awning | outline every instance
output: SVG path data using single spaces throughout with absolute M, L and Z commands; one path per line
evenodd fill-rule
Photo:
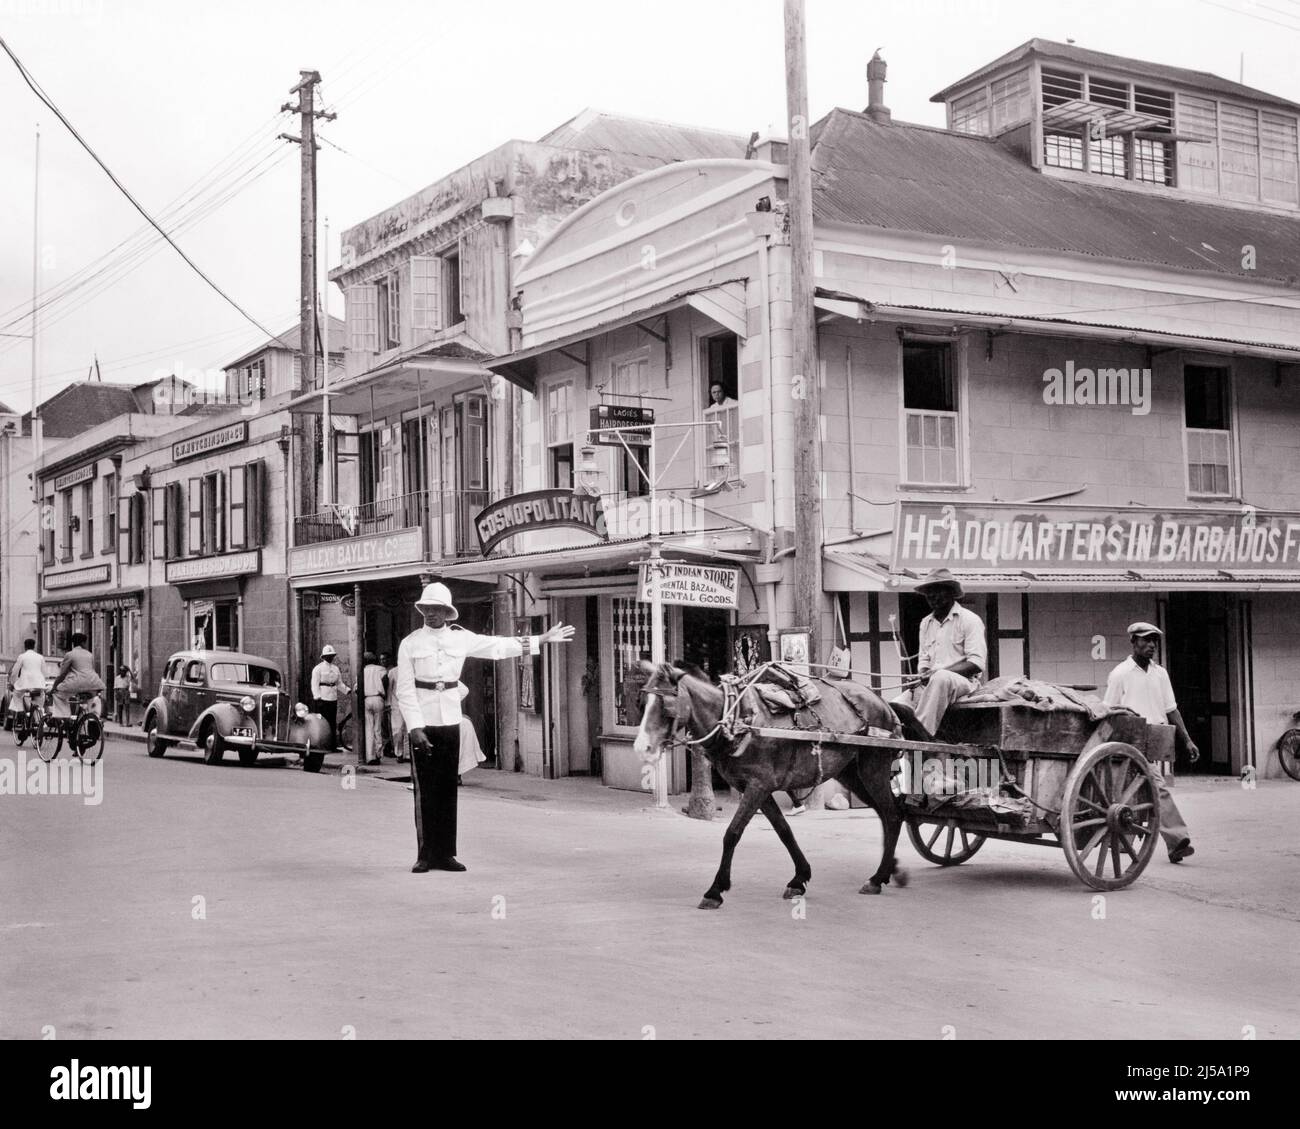
M 1084 322 L 1058 317 L 1009 316 L 990 312 L 975 312 L 952 309 L 877 303 L 852 294 L 818 288 L 814 302 L 817 309 L 833 315 L 866 322 L 888 321 L 956 328 L 965 327 L 1007 330 L 1050 336 L 1078 336 L 1113 341 L 1200 350 L 1226 350 L 1234 355 L 1251 356 L 1300 364 L 1300 347 L 1238 339 L 1180 334 L 1113 324 Z
M 620 314 L 598 324 L 488 362 L 486 367 L 530 392 L 535 391 L 538 358 L 548 353 L 561 351 L 597 336 L 631 325 L 645 324 L 674 310 L 687 307 L 693 308 L 726 329 L 743 338 L 747 335 L 743 281 L 731 281 L 681 294 L 671 299 L 637 311 Z M 584 358 L 580 355 L 574 358 L 581 362 Z

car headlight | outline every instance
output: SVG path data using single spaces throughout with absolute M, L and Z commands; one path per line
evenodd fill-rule
M 296 716 L 300 719 L 305 719 L 309 714 L 308 707 L 302 703 L 296 703 L 294 711 Z
M 252 714 L 256 708 L 256 701 L 250 696 L 245 696 L 240 700 L 240 705 L 245 713 Z

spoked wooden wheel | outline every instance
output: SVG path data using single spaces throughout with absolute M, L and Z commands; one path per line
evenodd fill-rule
M 1078 759 L 1066 782 L 1058 834 L 1069 865 L 1079 879 L 1095 890 L 1116 890 L 1130 885 L 1149 863 L 1158 841 L 1159 823 L 1158 784 L 1144 757 L 1133 746 L 1111 741 L 1088 751 Z
M 952 866 L 961 864 L 977 853 L 987 839 L 983 836 L 960 827 L 954 819 L 944 820 L 937 823 L 925 823 L 910 816 L 907 820 L 907 830 L 913 846 L 921 856 L 932 863 L 942 866 Z
M 1292 779 L 1300 780 L 1300 728 L 1294 728 L 1285 732 L 1278 742 L 1278 757 L 1282 768 Z

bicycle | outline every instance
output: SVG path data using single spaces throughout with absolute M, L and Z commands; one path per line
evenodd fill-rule
M 72 695 L 71 703 L 76 711 L 73 716 L 65 718 L 44 714 L 36 748 L 40 757 L 47 762 L 56 758 L 66 740 L 72 752 L 84 763 L 93 765 L 102 754 L 106 731 L 98 710 L 93 705 L 99 698 L 94 692 Z M 46 749 L 52 746 L 52 751 L 47 754 Z
M 1277 744 L 1279 762 L 1284 771 L 1293 779 L 1300 781 L 1300 728 L 1292 728 L 1284 733 L 1279 739 Z M 1300 712 L 1293 714 L 1293 720 L 1300 721 Z
M 43 691 L 26 690 L 21 692 L 22 704 L 22 711 L 15 711 L 12 720 L 12 731 L 16 746 L 21 747 L 29 736 L 37 736 L 33 743 L 39 755 L 41 751 L 39 736 L 44 716 L 44 711 L 40 702 Z

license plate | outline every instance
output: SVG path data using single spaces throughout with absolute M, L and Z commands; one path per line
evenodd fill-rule
M 251 738 L 255 737 L 255 729 L 248 727 L 236 727 L 232 729 L 232 736 L 237 737 Z

